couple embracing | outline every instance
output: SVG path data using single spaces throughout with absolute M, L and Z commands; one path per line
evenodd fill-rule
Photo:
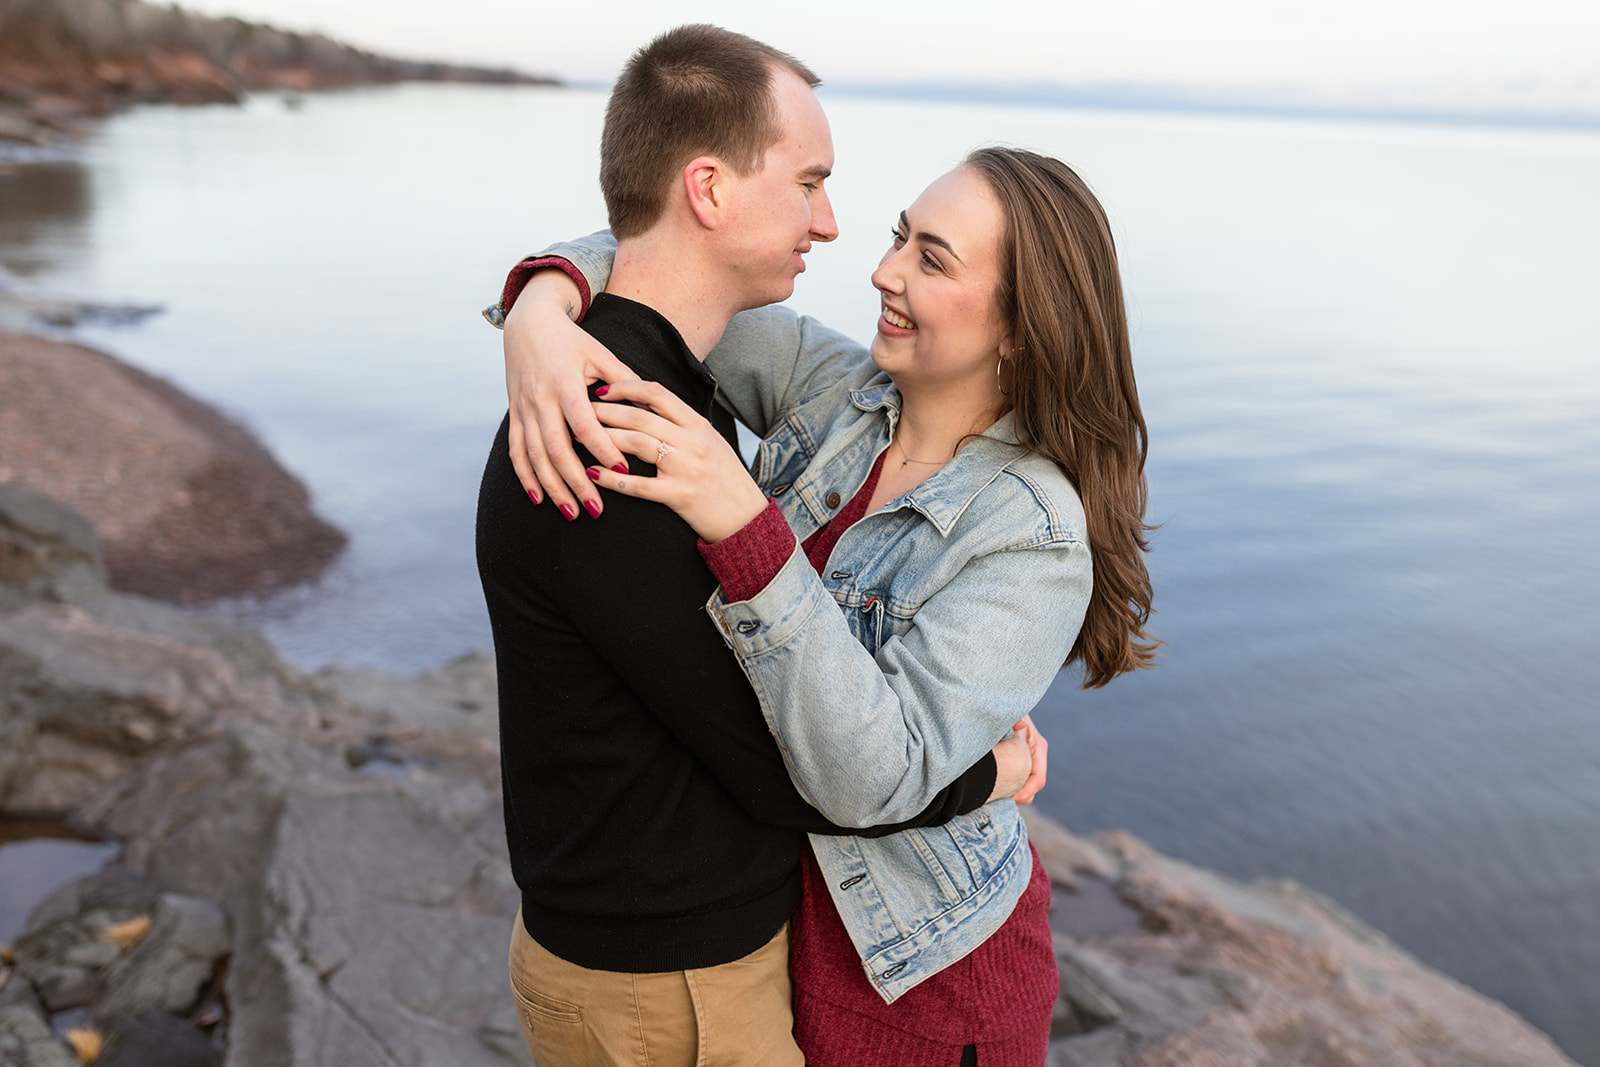
M 1059 161 L 1015 149 L 979 149 L 901 211 L 873 280 L 882 310 L 870 349 L 782 307 L 812 245 L 837 236 L 827 190 L 834 154 L 814 75 L 798 60 L 736 33 L 695 25 L 665 33 L 633 57 L 613 90 L 604 125 L 601 174 L 611 230 L 519 263 L 491 317 L 504 327 L 513 406 L 489 457 L 479 498 L 478 557 L 498 659 L 505 813 L 511 861 L 522 896 L 509 962 L 520 1019 L 538 1065 L 1041 1065 L 1058 981 L 1047 916 L 1050 888 L 1017 812 L 1043 782 L 1044 744 L 1027 717 L 1063 664 L 1080 664 L 1088 686 L 1150 663 L 1144 512 L 1145 429 L 1136 394 L 1115 254 L 1103 211 L 1079 177 Z M 735 418 L 763 438 L 752 470 L 739 458 Z

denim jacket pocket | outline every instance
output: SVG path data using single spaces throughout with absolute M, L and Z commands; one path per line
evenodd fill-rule
M 868 594 L 853 607 L 846 604 L 841 605 L 849 618 L 851 631 L 868 652 L 875 655 L 881 646 L 884 639 L 883 627 L 885 611 L 882 597 L 876 594 Z
M 808 447 L 800 429 L 792 419 L 785 419 L 760 443 L 752 469 L 754 480 L 772 497 L 781 496 L 804 474 L 811 461 L 814 450 Z

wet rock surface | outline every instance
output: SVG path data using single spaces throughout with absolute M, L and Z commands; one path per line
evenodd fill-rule
M 470 655 L 412 680 L 336 669 L 308 676 L 290 670 L 254 635 L 103 587 L 80 525 L 42 522 L 28 500 L 12 515 L 0 495 L 0 557 L 48 561 L 5 583 L 0 606 L 0 810 L 50 809 L 123 845 L 116 864 L 61 888 L 36 908 L 0 982 L 0 1063 L 59 1067 L 76 1061 L 51 1030 L 48 1011 L 77 1010 L 103 1042 L 100 1064 L 229 1064 L 252 1067 L 346 1067 L 350 1064 L 487 1066 L 529 1062 L 504 976 L 508 931 L 518 903 L 504 854 L 490 658 Z M 1055 945 L 1062 981 L 1049 1062 L 1056 1067 L 1229 1067 L 1309 1063 L 1324 1067 L 1554 1067 L 1572 1062 L 1510 1011 L 1427 969 L 1330 902 L 1290 882 L 1242 885 L 1161 856 L 1124 833 L 1082 838 L 1028 811 L 1030 832 L 1055 887 Z

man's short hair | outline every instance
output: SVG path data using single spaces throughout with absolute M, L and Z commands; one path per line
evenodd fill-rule
M 678 175 L 690 160 L 702 155 L 714 156 L 742 176 L 761 168 L 767 151 L 783 134 L 772 88 L 773 72 L 787 69 L 814 88 L 821 80 L 800 61 L 759 41 L 712 25 L 698 24 L 679 27 L 660 35 L 632 57 L 612 90 L 606 113 L 601 149 L 601 184 L 613 233 L 620 239 L 646 232 L 661 218 Z

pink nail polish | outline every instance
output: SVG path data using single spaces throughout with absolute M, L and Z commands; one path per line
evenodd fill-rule
M 540 498 L 533 490 L 528 490 L 527 495 L 531 503 L 535 505 L 540 504 Z
M 619 463 L 612 465 L 611 469 L 618 474 L 629 474 L 629 469 L 625 463 Z
M 591 466 L 591 467 L 586 468 L 586 475 L 593 481 L 598 481 L 601 473 L 599 468 Z
M 596 389 L 595 394 L 598 397 L 604 397 L 609 391 L 609 385 L 602 385 Z
M 575 521 L 577 514 L 576 510 L 571 505 L 561 504 L 560 510 L 564 517 L 569 522 Z
M 600 515 L 600 508 L 597 502 L 589 500 L 584 502 L 584 506 L 591 518 L 598 518 Z

